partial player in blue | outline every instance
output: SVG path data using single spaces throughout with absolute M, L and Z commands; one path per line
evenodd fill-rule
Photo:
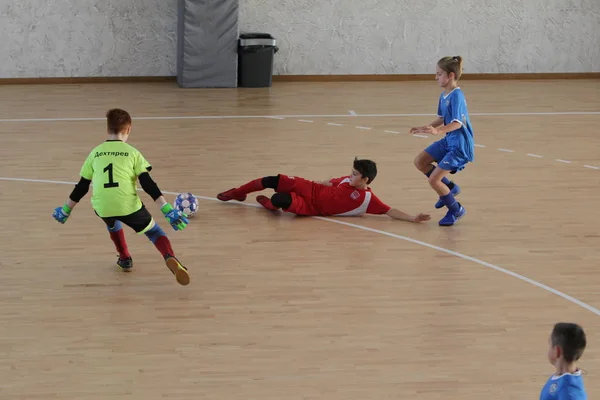
M 566 323 L 562 322 L 555 325 L 549 338 L 548 360 L 556 368 L 556 372 L 550 377 L 544 386 L 540 394 L 539 400 L 588 400 L 583 381 L 582 372 L 576 365 L 585 350 L 586 344 L 586 336 L 582 327 L 574 323 Z
M 466 212 L 465 208 L 454 198 L 460 193 L 460 187 L 448 179 L 448 174 L 453 174 L 464 169 L 466 164 L 474 161 L 474 146 L 473 131 L 468 112 L 466 100 L 464 94 L 458 86 L 458 81 L 462 73 L 462 67 L 463 59 L 459 56 L 449 56 L 439 59 L 436 68 L 436 79 L 444 91 L 440 96 L 438 106 L 437 117 L 430 125 L 411 128 L 411 133 L 425 133 L 435 135 L 445 134 L 444 138 L 432 144 L 415 157 L 414 162 L 416 167 L 428 177 L 431 186 L 440 197 L 434 207 L 439 208 L 446 206 L 448 210 L 447 214 L 439 222 L 440 226 L 453 226 Z

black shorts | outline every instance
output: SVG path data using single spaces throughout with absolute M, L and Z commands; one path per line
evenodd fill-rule
M 151 223 L 153 222 L 153 218 L 143 204 L 142 207 L 137 211 L 131 214 L 125 216 L 109 217 L 100 217 L 106 224 L 110 228 L 114 227 L 117 220 L 120 221 L 131 228 L 137 233 L 141 233 L 145 230 L 150 227 Z

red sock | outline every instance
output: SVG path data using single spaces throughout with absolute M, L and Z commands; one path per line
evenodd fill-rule
M 245 195 L 252 192 L 260 191 L 264 189 L 262 182 L 262 178 L 258 178 L 258 179 L 253 180 L 241 186 L 235 190 L 236 193 L 241 195 Z
M 169 241 L 168 237 L 163 235 L 158 238 L 154 243 L 154 244 L 159 251 L 162 255 L 164 258 L 167 255 L 175 256 L 174 252 L 171 246 L 170 239 Z
M 127 245 L 123 229 L 118 230 L 120 231 L 114 232 L 109 232 L 111 239 L 114 243 L 117 251 L 118 251 L 120 259 L 126 259 L 131 257 Z

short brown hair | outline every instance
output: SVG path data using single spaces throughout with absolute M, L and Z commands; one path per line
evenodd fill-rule
M 456 81 L 461 77 L 462 73 L 463 60 L 461 56 L 447 56 L 440 59 L 437 64 L 444 71 L 449 74 L 454 73 Z
M 121 132 L 131 125 L 132 122 L 131 117 L 127 111 L 120 109 L 115 108 L 108 111 L 106 115 L 107 121 L 107 129 L 109 133 L 116 134 Z

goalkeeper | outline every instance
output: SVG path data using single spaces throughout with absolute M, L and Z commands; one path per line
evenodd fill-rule
M 169 270 L 174 274 L 178 284 L 189 285 L 190 278 L 187 270 L 176 257 L 166 234 L 155 221 L 138 196 L 136 188 L 136 180 L 138 178 L 143 190 L 157 203 L 165 217 L 175 230 L 182 230 L 188 225 L 187 216 L 174 208 L 166 201 L 157 185 L 150 176 L 151 166 L 137 149 L 126 143 L 131 131 L 131 117 L 126 111 L 119 109 L 111 109 L 106 113 L 108 140 L 93 149 L 84 162 L 80 172 L 81 178 L 63 206 L 54 209 L 53 218 L 64 225 L 77 203 L 89 192 L 89 185 L 93 182 L 92 206 L 95 212 L 105 223 L 118 253 L 117 266 L 127 273 L 133 269 L 132 258 L 129 252 L 122 227 L 123 223 L 139 234 L 145 234 L 161 253 Z

